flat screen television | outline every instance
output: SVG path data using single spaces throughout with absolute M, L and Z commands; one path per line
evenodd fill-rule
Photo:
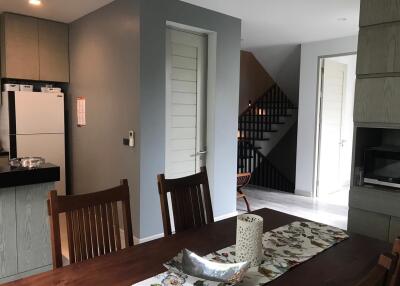
M 365 149 L 364 156 L 364 183 L 387 186 L 391 187 L 400 188 L 400 146 L 380 146 L 378 147 L 370 147 Z

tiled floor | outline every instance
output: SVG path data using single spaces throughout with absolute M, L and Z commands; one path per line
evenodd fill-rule
M 347 204 L 348 200 L 348 192 L 335 193 L 334 195 L 320 199 L 299 196 L 287 193 L 250 187 L 244 190 L 244 191 L 250 203 L 251 209 L 254 210 L 262 208 L 268 208 L 311 220 L 338 227 L 342 229 L 347 229 L 347 220 L 348 208 Z M 244 212 L 247 210 L 243 200 L 239 198 L 237 206 L 237 210 L 240 212 Z

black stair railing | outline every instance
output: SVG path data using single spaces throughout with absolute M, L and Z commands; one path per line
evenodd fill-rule
M 294 184 L 291 182 L 274 167 L 258 149 L 256 146 L 256 141 L 265 141 L 269 140 L 270 134 L 277 131 L 274 126 L 285 123 L 283 119 L 292 115 L 287 112 L 291 109 L 295 109 L 295 107 L 287 97 L 277 85 L 273 85 L 267 92 L 253 103 L 249 102 L 249 107 L 239 116 L 238 133 L 238 172 L 248 172 L 252 173 L 252 184 L 256 185 L 280 190 L 294 192 Z
M 253 103 L 250 103 L 248 108 L 239 116 L 239 139 L 248 141 L 263 140 L 268 140 L 268 133 L 277 132 L 273 128 L 274 125 L 283 124 L 281 118 L 290 116 L 287 111 L 290 109 L 295 109 L 295 107 L 277 85 L 273 85 L 266 93 Z
M 250 183 L 250 184 L 263 187 L 268 188 L 279 190 L 287 192 L 294 192 L 294 184 L 285 177 L 276 167 L 272 165 L 262 153 L 258 151 L 256 147 L 250 143 L 246 141 L 238 141 L 238 164 L 237 173 L 251 173 L 252 177 Z

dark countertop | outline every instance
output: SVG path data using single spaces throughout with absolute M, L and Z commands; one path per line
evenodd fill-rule
M 8 157 L 9 156 L 9 152 L 7 151 L 3 151 L 5 150 L 1 151 L 0 152 L 0 157 L 6 157 L 7 156 Z
M 36 169 L 20 168 L 15 168 L 8 166 L 0 166 L 0 188 L 4 188 L 8 187 L 19 186 L 42 183 L 60 181 L 60 167 L 49 163 L 47 163 Z

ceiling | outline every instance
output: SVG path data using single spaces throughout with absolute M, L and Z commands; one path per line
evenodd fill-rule
M 323 40 L 355 35 L 358 31 L 358 24 L 360 0 L 181 0 L 186 2 L 240 18 L 242 19 L 242 48 L 257 48 L 290 44 L 298 44 L 307 42 Z
M 308 42 L 354 35 L 358 32 L 358 20 L 360 0 L 181 0 L 190 3 L 243 19 L 242 20 L 242 48 L 255 48 Z M 113 1 L 114 0 L 42 0 L 43 4 L 39 7 L 30 5 L 27 0 L 0 0 L 0 12 L 7 11 L 29 15 L 69 23 Z
M 30 5 L 28 0 L 0 0 L 0 13 L 5 11 L 23 14 L 62 22 L 69 23 L 101 7 L 115 0 L 42 0 L 42 6 L 36 6 Z

